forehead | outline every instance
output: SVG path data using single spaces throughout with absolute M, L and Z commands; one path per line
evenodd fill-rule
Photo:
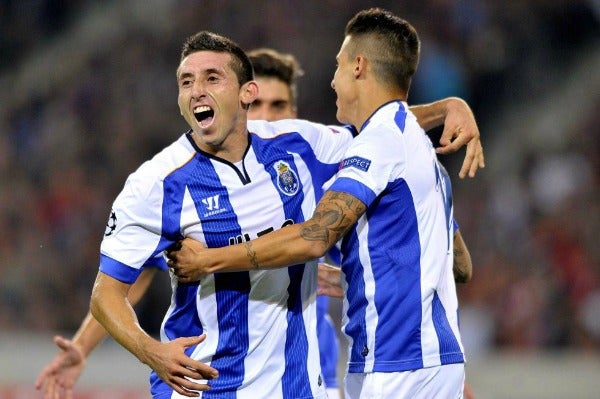
M 233 71 L 230 65 L 231 58 L 231 54 L 225 52 L 203 51 L 198 51 L 190 54 L 181 61 L 176 74 L 179 76 L 183 73 L 200 73 L 210 71 L 219 71 L 223 73 L 233 72 Z
M 346 35 L 343 41 L 336 57 L 339 61 L 339 59 L 343 58 L 342 55 L 347 55 L 350 44 L 351 37 Z
M 288 85 L 284 82 L 277 78 L 273 77 L 265 77 L 257 76 L 255 79 L 259 87 L 257 99 L 277 99 L 290 100 L 291 96 L 290 89 Z

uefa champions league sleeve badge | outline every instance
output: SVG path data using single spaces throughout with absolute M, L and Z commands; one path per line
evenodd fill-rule
M 108 220 L 106 226 L 104 236 L 108 236 L 112 235 L 112 234 L 116 228 L 117 222 L 116 212 L 112 209 Z

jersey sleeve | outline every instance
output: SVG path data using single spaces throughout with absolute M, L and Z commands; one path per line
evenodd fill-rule
M 162 192 L 155 182 L 148 187 L 143 174 L 135 174 L 129 177 L 122 192 L 118 195 L 114 202 L 101 246 L 100 271 L 105 273 L 125 283 L 133 283 L 137 278 L 143 267 L 157 267 L 162 270 L 167 270 L 166 262 L 158 248 L 161 237 L 161 214 Z
M 385 128 L 380 129 L 374 128 L 364 135 L 362 134 L 355 138 L 353 142 L 345 154 L 344 158 L 340 165 L 340 169 L 334 181 L 329 188 L 329 190 L 347 193 L 352 195 L 362 201 L 366 206 L 370 206 L 377 196 L 396 178 L 401 175 L 406 157 L 404 155 L 405 150 L 401 138 L 394 132 Z

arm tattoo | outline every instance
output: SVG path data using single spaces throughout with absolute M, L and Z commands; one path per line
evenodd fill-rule
M 256 252 L 254 251 L 252 247 L 252 242 L 248 241 L 244 243 L 246 244 L 245 245 L 247 256 L 251 264 L 254 269 L 259 269 L 259 264 L 256 256 Z
M 322 241 L 327 245 L 337 242 L 350 228 L 360 217 L 366 210 L 366 206 L 359 200 L 353 196 L 345 193 L 337 192 L 327 192 L 323 198 L 319 203 L 312 218 L 313 222 L 302 229 L 301 236 L 308 241 Z

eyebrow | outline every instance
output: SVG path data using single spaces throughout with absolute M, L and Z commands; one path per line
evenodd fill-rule
M 178 80 L 179 80 L 193 76 L 193 74 L 189 72 L 186 72 L 182 73 L 182 74 L 178 76 Z
M 224 74 L 221 69 L 213 68 L 209 68 L 207 69 L 202 71 L 203 74 L 209 75 L 214 73 L 222 76 Z M 183 72 L 178 77 L 178 79 L 193 77 L 195 75 L 191 72 Z

